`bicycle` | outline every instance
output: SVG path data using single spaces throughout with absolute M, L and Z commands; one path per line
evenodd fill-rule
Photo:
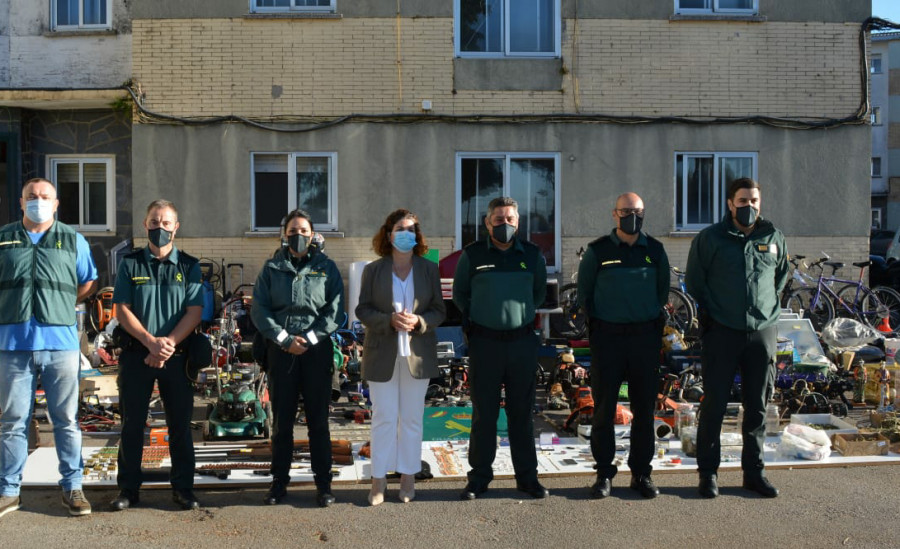
M 563 313 L 550 315 L 550 327 L 558 336 L 568 339 L 583 339 L 587 332 L 587 317 L 578 305 L 577 294 L 577 275 L 578 269 L 576 268 L 571 277 L 571 282 L 564 285 L 559 291 L 559 306 Z M 586 249 L 582 246 L 576 253 L 580 262 Z
M 802 255 L 794 255 L 788 257 L 789 262 L 793 265 L 791 276 L 787 281 L 781 293 L 781 297 L 780 302 L 783 308 L 787 308 L 788 299 L 795 290 L 801 288 L 814 286 L 817 282 L 816 278 L 806 272 L 815 267 L 820 267 L 821 262 L 827 261 L 825 257 L 808 266 L 805 262 L 806 256 Z
M 694 325 L 694 321 L 697 316 L 697 309 L 696 302 L 688 293 L 686 289 L 685 279 L 686 273 L 675 267 L 671 267 L 671 271 L 676 277 L 678 281 L 678 286 L 673 286 L 669 288 L 667 302 L 664 306 L 667 317 L 667 323 L 675 328 L 683 334 L 689 334 Z
M 870 261 L 852 263 L 860 269 L 860 277 L 856 281 L 838 278 L 834 275 L 846 264 L 840 262 L 828 261 L 827 257 L 817 261 L 812 265 L 819 266 L 824 265 L 832 268 L 832 276 L 824 276 L 824 267 L 820 267 L 820 273 L 815 285 L 794 290 L 787 299 L 786 307 L 810 319 L 816 331 L 821 331 L 827 323 L 834 319 L 839 308 L 842 315 L 853 317 L 874 328 L 878 326 L 880 319 L 886 316 L 900 318 L 900 294 L 889 288 L 879 288 L 879 293 L 875 292 L 863 283 L 864 269 L 870 265 Z M 838 291 L 834 289 L 834 284 L 844 284 Z M 879 295 L 885 296 L 883 302 Z
M 891 327 L 897 326 L 900 321 L 900 293 L 890 287 L 879 286 L 868 289 L 860 284 L 847 284 L 837 291 L 839 298 L 845 302 L 851 302 L 857 305 L 857 308 L 876 311 L 879 304 L 874 302 L 875 297 L 885 309 L 872 318 L 877 323 L 872 326 L 877 328 L 877 324 L 886 316 Z M 860 268 L 859 280 L 861 284 L 866 269 L 872 265 L 871 261 L 852 263 Z M 835 309 L 839 316 L 846 310 L 835 304 Z

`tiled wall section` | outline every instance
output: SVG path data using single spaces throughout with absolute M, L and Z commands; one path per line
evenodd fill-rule
M 352 113 L 419 113 L 422 99 L 433 100 L 433 114 L 502 113 L 600 113 L 616 115 L 847 117 L 860 104 L 858 24 L 809 23 L 582 19 L 565 21 L 563 37 L 563 88 L 557 91 L 470 91 L 453 89 L 453 21 L 449 18 L 351 18 L 339 20 L 233 18 L 229 19 L 135 20 L 133 30 L 133 72 L 145 95 L 144 107 L 157 112 L 185 116 L 233 114 L 256 117 L 295 115 L 337 116 Z

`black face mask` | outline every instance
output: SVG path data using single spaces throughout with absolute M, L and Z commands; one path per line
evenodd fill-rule
M 619 229 L 624 233 L 628 235 L 634 235 L 639 233 L 642 227 L 643 218 L 634 213 L 619 218 Z
M 309 245 L 311 237 L 299 234 L 295 234 L 287 237 L 287 243 L 290 248 L 295 252 L 299 254 L 303 254 L 307 249 Z
M 151 244 L 152 244 L 158 248 L 164 247 L 171 242 L 173 233 L 160 227 L 148 231 L 148 238 Z
M 741 225 L 745 227 L 750 227 L 754 225 L 758 216 L 758 211 L 749 205 L 736 208 L 734 219 Z
M 502 244 L 506 244 L 512 241 L 515 235 L 517 228 L 509 224 L 493 225 L 492 232 L 492 236 L 494 239 Z

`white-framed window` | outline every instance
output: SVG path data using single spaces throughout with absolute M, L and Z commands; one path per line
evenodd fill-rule
M 881 229 L 882 225 L 882 208 L 871 208 L 871 227 L 874 229 Z
M 111 29 L 112 11 L 112 0 L 50 0 L 51 8 L 51 26 L 53 30 Z
M 284 216 L 293 209 L 302 208 L 310 214 L 316 231 L 332 231 L 337 229 L 337 153 L 306 152 L 300 153 L 256 152 L 251 154 L 251 191 L 252 231 L 277 231 Z
M 874 106 L 871 110 L 870 119 L 871 125 L 882 125 L 881 114 L 881 107 Z
M 251 12 L 259 13 L 262 12 L 320 12 L 331 13 L 336 11 L 336 6 L 337 0 L 250 0 L 251 4 Z
M 882 74 L 882 59 L 881 54 L 873 54 L 870 60 L 870 74 Z
M 486 236 L 485 218 L 489 201 L 500 196 L 510 196 L 518 202 L 519 220 L 519 236 L 528 239 L 540 247 L 546 260 L 548 271 L 555 272 L 559 270 L 560 260 L 560 153 L 518 153 L 491 152 L 487 153 L 458 153 L 456 159 L 456 244 L 458 249 Z
M 561 0 L 454 0 L 455 28 L 455 54 L 460 57 L 559 57 L 561 46 Z
M 675 220 L 676 230 L 698 230 L 720 221 L 726 211 L 726 196 L 727 186 L 731 181 L 743 177 L 757 178 L 758 155 L 754 152 L 675 152 Z
M 881 157 L 872 157 L 871 162 L 871 177 L 882 177 L 882 161 Z
M 56 218 L 78 230 L 84 232 L 115 231 L 115 158 L 111 155 L 48 155 L 48 179 L 56 185 L 59 204 Z
M 717 13 L 730 14 L 753 15 L 758 14 L 759 8 L 759 0 L 674 0 L 675 10 L 675 14 L 704 14 Z

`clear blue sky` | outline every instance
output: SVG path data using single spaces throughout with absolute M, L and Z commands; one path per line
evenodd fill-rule
M 872 15 L 875 17 L 879 17 L 900 24 L 900 0 L 872 0 Z

